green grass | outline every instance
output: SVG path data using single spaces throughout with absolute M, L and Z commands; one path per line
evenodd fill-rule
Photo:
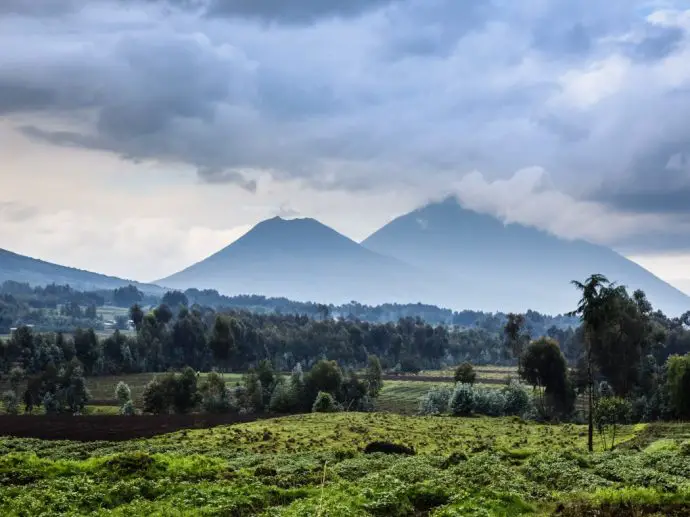
M 204 430 L 184 431 L 152 438 L 119 443 L 80 443 L 0 438 L 0 516 L 64 515 L 181 516 L 417 516 L 478 516 L 551 515 L 560 503 L 565 515 L 664 515 L 690 504 L 690 461 L 675 441 L 687 431 L 675 426 L 634 426 L 623 429 L 622 438 L 627 444 L 638 443 L 643 436 L 652 441 L 664 440 L 664 447 L 623 447 L 617 451 L 586 454 L 586 428 L 572 425 L 547 426 L 511 418 L 406 417 L 401 415 L 344 413 L 303 415 Z M 375 440 L 386 440 L 415 447 L 416 456 L 366 455 L 361 450 Z

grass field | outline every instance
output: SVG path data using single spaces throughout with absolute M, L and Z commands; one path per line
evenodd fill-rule
M 399 415 L 343 413 L 303 415 L 204 430 L 184 431 L 152 438 L 116 443 L 51 442 L 23 439 L 0 439 L 0 516 L 66 515 L 175 516 L 432 516 L 436 517 L 465 516 L 560 515 L 566 516 L 687 515 L 690 508 L 690 425 L 643 425 L 625 428 L 620 435 L 625 442 L 616 452 L 585 453 L 586 429 L 572 425 L 548 426 L 507 418 L 404 417 Z M 416 455 L 364 454 L 365 446 L 381 439 L 415 448 Z

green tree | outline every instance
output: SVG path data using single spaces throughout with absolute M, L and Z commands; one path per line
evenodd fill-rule
M 574 400 L 574 394 L 568 378 L 567 364 L 557 342 L 550 338 L 543 337 L 530 343 L 523 353 L 521 375 L 528 383 L 535 387 L 539 396 L 541 410 L 547 413 L 549 408 L 566 414 L 571 412 Z
M 147 413 L 160 414 L 164 414 L 169 413 L 171 408 L 175 381 L 172 372 L 164 375 L 154 377 L 146 386 L 143 393 L 143 411 Z
M 475 384 L 477 375 L 471 363 L 468 362 L 464 362 L 455 369 L 454 375 L 454 379 L 455 383 L 471 384 L 469 385 Z
M 189 303 L 187 296 L 183 292 L 179 291 L 170 291 L 165 293 L 161 300 L 161 304 L 167 305 L 169 307 L 176 313 L 182 307 L 187 307 Z
M 228 412 L 231 408 L 231 402 L 229 393 L 224 380 L 220 374 L 216 372 L 210 372 L 202 383 L 199 389 L 202 399 L 201 404 L 204 411 L 212 413 L 219 413 Z
M 317 413 L 327 413 L 334 412 L 338 411 L 337 405 L 332 395 L 328 392 L 319 391 L 312 407 L 312 412 Z
M 68 412 L 72 414 L 81 414 L 90 398 L 90 394 L 85 382 L 84 373 L 81 363 L 77 360 L 73 358 L 67 365 L 59 381 L 60 386 L 56 398 L 60 406 L 62 412 Z
M 135 328 L 138 332 L 141 328 L 143 323 L 144 317 L 144 312 L 138 304 L 135 304 L 130 307 L 129 316 L 132 321 Z
M 144 296 L 142 292 L 138 290 L 135 286 L 131 284 L 127 286 L 118 288 L 113 291 L 113 303 L 119 307 L 130 307 L 135 304 L 139 303 L 143 300 Z
M 382 376 L 383 372 L 379 358 L 375 355 L 369 355 L 368 358 L 367 368 L 365 374 L 365 380 L 367 387 L 367 393 L 372 398 L 377 398 L 381 391 L 383 384 Z
M 288 414 L 297 411 L 299 407 L 299 401 L 293 388 L 293 384 L 281 378 L 276 383 L 270 398 L 269 407 L 271 412 Z
M 617 427 L 628 422 L 630 417 L 631 409 L 631 405 L 629 401 L 613 396 L 615 397 L 602 397 L 597 402 L 594 413 L 594 419 L 598 430 L 602 438 L 604 449 L 607 449 L 607 433 L 611 436 L 610 447 L 611 451 L 615 446 L 615 442 Z
M 230 321 L 228 317 L 224 315 L 218 314 L 215 319 L 209 342 L 209 347 L 215 361 L 227 368 L 232 354 L 235 349 L 235 342 L 233 334 L 231 330 Z
M 509 313 L 507 316 L 507 321 L 503 329 L 505 338 L 507 343 L 514 358 L 518 359 L 518 368 L 520 368 L 520 362 L 525 343 L 528 339 L 524 332 L 525 322 L 525 317 L 521 314 Z
M 598 340 L 600 340 L 610 314 L 609 296 L 611 284 L 607 278 L 600 274 L 593 274 L 583 282 L 575 280 L 571 282 L 581 293 L 581 298 L 576 309 L 567 315 L 580 317 L 584 327 L 585 360 L 588 396 L 588 449 L 591 453 L 593 449 L 594 416 L 593 411 L 594 367 L 594 357 L 593 350 Z
M 190 367 L 186 367 L 178 377 L 175 377 L 176 382 L 173 400 L 173 406 L 176 412 L 182 414 L 191 412 L 198 406 L 201 401 L 201 395 L 198 389 L 198 374 Z
M 669 400 L 672 411 L 677 418 L 685 420 L 690 418 L 690 353 L 683 356 L 673 355 L 667 361 L 666 388 L 669 396 Z
M 314 365 L 306 377 L 305 381 L 309 398 L 313 401 L 319 392 L 331 393 L 335 398 L 339 397 L 341 388 L 343 381 L 343 375 L 341 369 L 335 361 L 331 361 L 321 360 Z
M 131 400 L 131 391 L 128 385 L 125 382 L 121 381 L 116 385 L 115 392 L 115 396 L 119 406 L 121 407 L 127 402 Z

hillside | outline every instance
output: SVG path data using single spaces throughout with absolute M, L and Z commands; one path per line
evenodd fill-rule
M 355 300 L 363 303 L 414 302 L 434 297 L 419 280 L 419 272 L 395 259 L 371 251 L 314 219 L 299 219 L 287 220 L 277 217 L 258 224 L 240 239 L 208 258 L 178 273 L 156 282 L 171 288 L 184 289 L 192 287 L 200 289 L 215 289 L 224 294 L 255 294 L 286 297 L 297 300 L 333 303 L 345 303 Z
M 592 273 L 601 273 L 631 289 L 643 289 L 653 304 L 673 316 L 690 309 L 690 298 L 640 266 L 608 248 L 580 240 L 568 241 L 536 229 L 516 224 L 505 224 L 493 217 L 462 208 L 453 197 L 444 201 L 428 205 L 396 219 L 373 234 L 362 243 L 366 248 L 398 259 L 418 268 L 447 274 L 447 283 L 456 285 L 456 298 L 452 306 L 483 310 L 522 311 L 529 309 L 552 314 L 573 310 L 579 295 L 569 283 L 574 279 L 583 280 Z
M 159 286 L 141 283 L 59 265 L 17 254 L 0 248 L 0 283 L 10 280 L 29 284 L 33 286 L 44 286 L 50 284 L 69 285 L 75 289 L 81 290 L 112 289 L 130 284 L 136 285 L 139 289 L 147 293 L 156 294 L 162 293 L 163 289 Z

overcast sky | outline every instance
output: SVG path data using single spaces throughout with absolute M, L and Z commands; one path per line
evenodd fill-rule
M 0 247 L 63 264 L 141 280 L 164 277 L 228 244 L 260 220 L 277 215 L 315 217 L 358 241 L 397 215 L 452 192 L 468 207 L 541 228 L 568 238 L 580 237 L 613 247 L 690 293 L 690 10 L 686 1 L 586 0 L 205 0 L 1 0 L 0 5 Z

